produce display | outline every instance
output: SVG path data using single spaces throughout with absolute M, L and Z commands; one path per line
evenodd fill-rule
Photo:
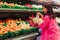
M 43 23 L 43 19 L 32 16 L 33 17 L 29 17 L 28 23 L 29 21 L 30 26 L 37 27 L 39 25 L 36 23 Z
M 29 22 L 27 21 L 23 21 L 20 19 L 12 19 L 11 18 L 4 20 L 0 20 L 0 40 L 4 40 L 3 39 L 12 37 L 21 35 L 29 33 L 38 31 L 38 28 L 30 26 Z
M 0 8 L 9 8 L 18 9 L 22 9 L 26 8 L 27 10 L 28 7 L 21 5 L 16 4 L 12 3 L 3 2 L 5 3 L 1 2 L 0 3 Z
M 38 10 L 42 11 L 42 5 L 37 5 L 33 4 L 35 5 L 26 4 L 25 6 L 29 7 L 31 10 Z
M 5 20 L 1 20 L 0 18 L 0 40 L 4 40 L 4 39 L 17 36 L 26 34 L 35 32 L 39 31 L 38 30 L 37 26 L 36 28 L 37 24 L 33 22 L 37 22 L 36 21 L 35 17 L 30 17 L 29 20 L 25 21 L 21 20 L 21 18 L 19 19 L 14 19 L 10 18 Z M 12 9 L 17 10 L 15 9 L 24 10 L 29 10 L 34 11 L 32 10 L 36 11 L 37 10 L 42 11 L 42 6 L 40 5 L 31 5 L 29 4 L 21 5 L 13 3 L 1 2 L 0 3 L 0 10 L 3 9 Z
M 27 10 L 35 10 L 36 11 L 37 10 L 42 11 L 42 5 L 31 5 L 29 4 L 21 5 L 13 3 L 8 3 L 6 2 L 2 3 L 4 2 L 0 2 L 0 8 L 5 8 L 14 9 L 18 9 L 22 10 L 20 9 Z

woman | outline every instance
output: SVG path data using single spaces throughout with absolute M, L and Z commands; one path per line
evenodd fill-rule
M 37 21 L 37 22 L 39 26 L 39 29 L 40 27 L 42 29 L 42 33 L 40 39 L 41 40 L 60 40 L 59 38 L 60 34 L 58 24 L 56 21 L 56 16 L 53 12 L 52 7 L 51 5 L 46 5 L 48 6 L 43 6 L 44 17 L 41 13 L 37 13 L 38 17 L 39 15 L 42 16 L 43 20 L 43 23 L 42 23 L 39 21 Z

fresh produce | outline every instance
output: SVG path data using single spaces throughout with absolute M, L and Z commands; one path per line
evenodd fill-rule
M 20 35 L 26 34 L 29 33 L 38 31 L 38 29 L 30 26 L 29 22 L 25 21 L 20 20 L 22 19 L 16 20 L 18 19 L 15 20 L 10 18 L 5 20 L 4 21 L 0 20 L 0 40 L 2 40 L 6 38 L 13 37 Z
M 32 5 L 32 10 L 41 10 L 42 12 L 42 5 Z
M 28 7 L 22 5 L 11 3 L 3 2 L 5 3 L 1 2 L 0 3 L 0 8 L 8 8 L 19 9 L 27 9 Z
M 38 10 L 42 11 L 43 9 L 42 10 L 42 5 L 34 5 L 26 4 L 24 5 L 28 7 L 32 9 L 30 10 L 37 10 L 38 12 Z
M 21 5 L 13 3 L 1 2 L 0 3 L 0 8 L 4 8 L 15 9 L 26 10 L 37 11 L 42 11 L 42 5 L 31 5 L 29 4 Z

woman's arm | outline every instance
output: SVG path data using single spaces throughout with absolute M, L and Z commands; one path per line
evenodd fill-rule
M 40 28 L 44 29 L 45 28 L 49 25 L 50 19 L 50 17 L 46 15 L 44 18 L 44 19 L 42 24 L 38 24 Z

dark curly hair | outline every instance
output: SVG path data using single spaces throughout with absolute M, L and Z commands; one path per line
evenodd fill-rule
M 53 12 L 52 5 L 42 5 L 48 10 L 46 14 L 50 16 L 50 18 L 56 19 L 54 18 L 56 18 L 56 14 Z

